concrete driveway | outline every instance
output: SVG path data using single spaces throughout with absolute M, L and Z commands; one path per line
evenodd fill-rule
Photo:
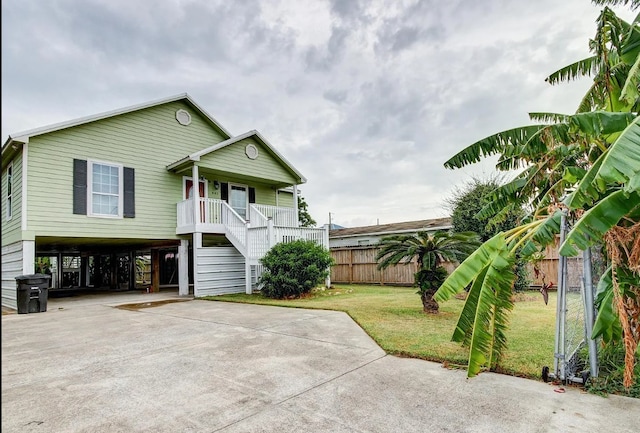
M 130 310 L 113 307 L 118 304 L 154 302 L 178 297 L 164 294 L 126 294 L 49 300 L 47 313 L 2 315 L 2 432 L 404 432 L 638 432 L 640 428 L 640 400 L 614 396 L 607 398 L 590 395 L 572 388 L 558 394 L 554 385 L 506 376 L 486 373 L 468 381 L 463 371 L 450 371 L 435 363 L 387 356 L 345 313 L 259 306 L 192 300 Z

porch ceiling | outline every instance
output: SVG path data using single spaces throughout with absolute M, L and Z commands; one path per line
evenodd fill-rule
M 81 238 L 59 237 L 36 237 L 36 249 L 38 253 L 43 252 L 77 252 L 75 253 L 95 251 L 105 252 L 119 250 L 145 250 L 155 248 L 177 246 L 181 240 L 174 240 L 124 239 L 102 238 Z

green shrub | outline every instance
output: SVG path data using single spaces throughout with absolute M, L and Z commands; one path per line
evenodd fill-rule
M 589 392 L 600 395 L 615 394 L 627 396 L 636 398 L 640 398 L 640 359 L 636 358 L 636 362 L 634 370 L 635 374 L 635 381 L 629 389 L 625 389 L 623 385 L 623 378 L 625 366 L 625 351 L 623 342 L 612 342 L 600 348 L 598 355 L 599 369 L 599 377 L 590 379 L 587 383 L 586 388 Z M 588 363 L 588 352 L 585 350 L 581 357 Z
M 265 269 L 260 279 L 259 283 L 263 285 L 261 289 L 262 294 L 267 297 L 280 299 L 298 297 L 310 291 L 322 282 L 329 275 L 329 267 L 333 264 L 333 260 L 328 250 L 312 241 L 298 240 L 292 242 L 277 244 L 260 260 Z

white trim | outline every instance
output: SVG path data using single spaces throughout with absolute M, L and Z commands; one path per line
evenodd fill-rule
M 121 164 L 103 161 L 93 160 L 87 159 L 87 216 L 101 218 L 123 218 L 124 185 L 123 170 L 123 165 Z M 93 165 L 103 165 L 118 168 L 118 215 L 104 214 L 100 214 L 94 213 L 92 204 L 93 198 Z M 96 194 L 102 194 L 101 192 Z
M 28 240 L 24 240 L 22 243 L 22 269 L 23 275 L 29 275 L 35 273 L 35 241 Z
M 189 240 L 185 239 L 181 239 L 180 244 L 178 247 L 178 277 L 179 289 L 178 294 L 182 296 L 189 294 L 188 273 L 188 250 Z
M 28 229 L 27 208 L 27 189 L 28 181 L 27 183 L 28 155 L 28 144 L 24 142 L 22 152 L 22 165 L 21 200 L 21 222 L 22 230 L 25 231 Z
M 12 160 L 7 166 L 6 170 L 7 182 L 7 193 L 5 199 L 4 197 L 6 210 L 5 215 L 6 221 L 10 221 L 13 216 L 13 200 L 15 187 L 14 174 L 14 165 Z
M 191 180 L 193 185 L 193 177 L 191 176 L 183 176 L 182 179 L 183 179 L 182 184 L 182 199 L 185 200 L 189 198 L 186 195 L 186 182 L 187 180 Z M 209 183 L 207 179 L 203 179 L 205 180 L 199 180 L 199 182 L 204 183 L 204 197 L 200 197 L 203 198 L 207 198 L 209 197 L 208 188 L 208 183 Z
M 293 184 L 293 204 L 295 211 L 295 215 L 296 215 L 295 219 L 296 227 L 300 226 L 299 225 L 299 219 L 298 198 L 298 193 L 297 184 Z
M 177 95 L 113 110 L 58 123 L 45 126 L 9 135 L 2 147 L 2 154 L 8 146 L 13 141 L 24 143 L 28 142 L 29 138 L 35 136 L 92 122 L 99 120 L 164 104 L 181 100 L 185 100 L 189 103 L 206 118 L 225 134 L 229 137 L 233 135 L 223 127 L 219 122 L 203 109 L 186 93 L 182 93 Z

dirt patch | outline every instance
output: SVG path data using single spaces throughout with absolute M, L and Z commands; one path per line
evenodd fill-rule
M 133 311 L 137 311 L 141 309 L 150 308 L 156 307 L 172 303 L 189 301 L 192 299 L 171 299 L 167 300 L 148 302 L 130 304 L 126 304 L 115 306 L 115 308 Z
M 2 315 L 6 315 L 15 314 L 18 312 L 15 310 L 3 307 L 2 308 Z

